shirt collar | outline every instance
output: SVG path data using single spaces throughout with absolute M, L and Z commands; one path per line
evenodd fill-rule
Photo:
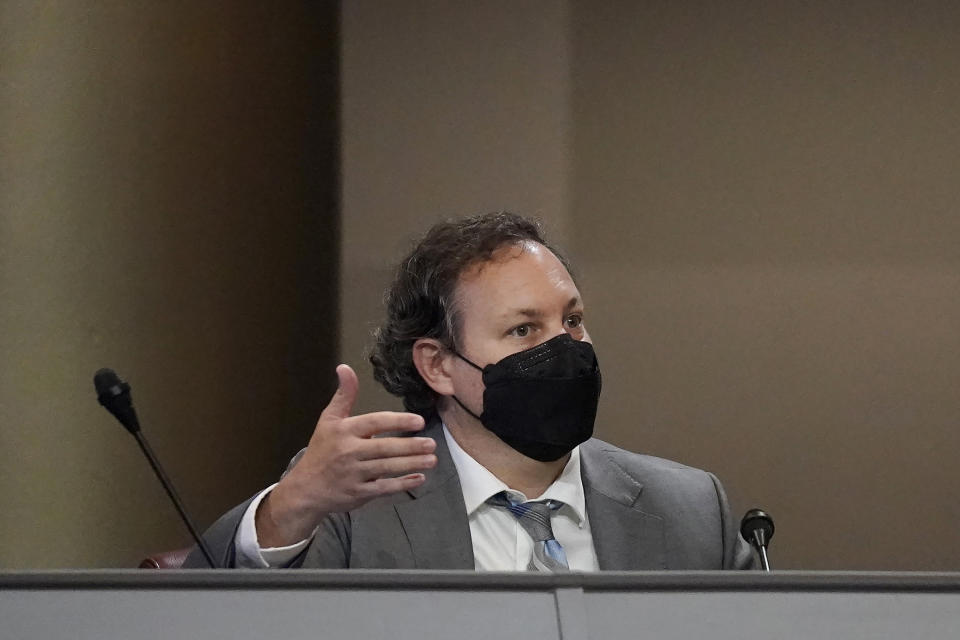
M 502 491 L 507 491 L 513 497 L 523 500 L 533 499 L 538 500 L 552 499 L 560 501 L 569 506 L 579 523 L 585 522 L 585 499 L 580 467 L 580 455 L 579 446 L 574 448 L 567 463 L 560 475 L 540 496 L 530 498 L 510 488 L 463 450 L 450 433 L 444 424 L 443 432 L 450 454 L 458 473 L 468 518 L 492 496 Z

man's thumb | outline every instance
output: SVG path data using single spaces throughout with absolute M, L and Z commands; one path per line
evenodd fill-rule
M 338 388 L 327 407 L 324 413 L 335 417 L 344 418 L 349 417 L 358 393 L 359 382 L 356 374 L 350 366 L 345 364 L 340 364 L 336 369 L 338 380 Z

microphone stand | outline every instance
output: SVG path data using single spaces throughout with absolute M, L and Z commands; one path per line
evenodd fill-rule
M 754 532 L 753 540 L 751 542 L 752 546 L 758 550 L 762 569 L 767 572 L 771 571 L 767 553 L 766 546 L 760 542 L 760 535 L 758 532 Z
M 200 535 L 186 511 L 170 480 L 166 474 L 141 431 L 137 430 L 132 433 L 155 473 L 188 529 L 206 560 L 210 568 L 217 568 L 211 552 L 203 539 Z

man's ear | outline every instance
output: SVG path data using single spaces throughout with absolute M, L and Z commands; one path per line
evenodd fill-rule
M 420 338 L 413 344 L 412 355 L 413 362 L 423 380 L 439 395 L 449 396 L 454 394 L 452 378 L 450 376 L 451 359 L 454 355 L 437 340 L 430 338 Z

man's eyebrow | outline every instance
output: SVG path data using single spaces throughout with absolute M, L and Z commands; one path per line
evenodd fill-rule
M 524 308 L 522 309 L 512 309 L 504 313 L 504 317 L 511 317 L 522 316 L 530 318 L 538 318 L 544 315 L 542 311 L 532 308 Z
M 502 317 L 507 318 L 513 318 L 519 316 L 530 318 L 540 318 L 545 314 L 541 309 L 531 308 L 520 308 L 518 309 L 509 309 L 502 314 Z M 567 303 L 564 309 L 568 311 L 582 305 L 582 302 L 579 296 L 573 296 Z

